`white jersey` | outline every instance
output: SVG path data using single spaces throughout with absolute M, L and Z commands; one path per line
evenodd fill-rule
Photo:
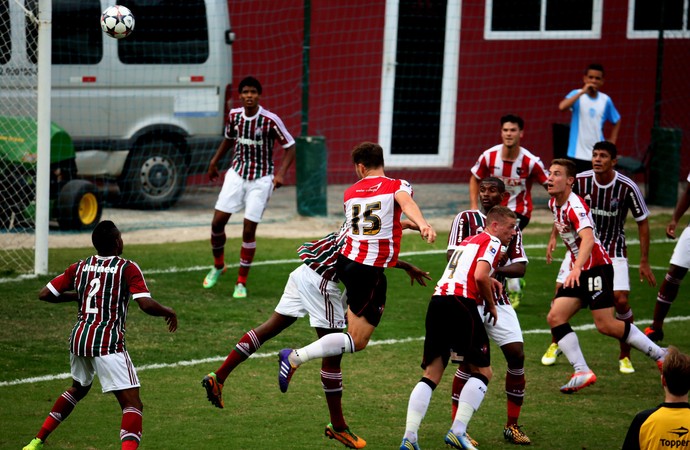
M 483 233 L 466 238 L 455 250 L 435 288 L 434 295 L 449 296 L 460 296 L 475 300 L 477 304 L 483 304 L 483 299 L 475 280 L 475 270 L 479 261 L 485 261 L 491 265 L 491 274 L 500 262 L 501 244 L 499 239 L 483 231 Z
M 616 109 L 610 97 L 602 92 L 598 92 L 595 99 L 586 94 L 581 95 L 571 108 L 572 112 L 570 135 L 567 157 L 591 162 L 594 144 L 604 140 L 603 128 L 606 121 L 616 124 L 620 119 L 620 114 Z M 565 98 L 570 98 L 578 94 L 580 90 L 578 89 L 570 92 Z

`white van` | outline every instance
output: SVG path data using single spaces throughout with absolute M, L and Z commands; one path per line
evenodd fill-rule
M 187 175 L 204 172 L 213 153 L 221 140 L 228 103 L 231 97 L 231 46 L 234 36 L 230 29 L 227 0 L 52 0 L 52 101 L 51 120 L 65 129 L 73 140 L 77 154 L 77 169 L 80 176 L 105 181 L 116 181 L 124 204 L 144 208 L 166 208 L 175 203 L 185 188 Z M 28 76 L 35 82 L 36 66 L 36 27 L 27 19 L 18 2 L 38 16 L 38 0 L 0 0 L 0 25 L 0 66 L 0 85 L 4 91 L 0 100 L 0 115 L 16 115 L 12 96 L 21 96 Z M 129 37 L 118 41 L 102 33 L 99 21 L 102 10 L 116 3 L 129 7 L 135 18 L 135 30 Z

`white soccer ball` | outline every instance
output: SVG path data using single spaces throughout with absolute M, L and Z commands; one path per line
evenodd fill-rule
M 100 22 L 102 30 L 109 36 L 118 39 L 125 38 L 134 30 L 135 20 L 131 11 L 126 7 L 119 5 L 115 5 L 110 7 L 109 7 L 102 13 Z

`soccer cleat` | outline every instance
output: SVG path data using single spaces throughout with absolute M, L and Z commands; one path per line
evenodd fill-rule
M 42 440 L 38 438 L 34 438 L 30 443 L 23 447 L 23 450 L 39 450 L 43 449 L 43 442 Z
M 505 440 L 513 444 L 520 445 L 530 445 L 531 442 L 528 436 L 521 430 L 521 426 L 515 424 L 504 427 L 503 433 Z
M 562 352 L 559 347 L 557 343 L 551 343 L 547 350 L 542 357 L 541 360 L 542 365 L 546 366 L 550 366 L 555 364 L 557 358 Z
M 215 406 L 221 409 L 224 408 L 224 403 L 222 395 L 223 384 L 219 383 L 215 373 L 211 372 L 203 378 L 201 384 L 206 390 L 207 395 L 207 399 Z
M 508 295 L 511 305 L 514 310 L 518 308 L 523 297 L 523 290 L 526 284 L 524 279 L 520 278 L 519 280 L 520 290 L 516 291 L 508 289 Z
M 289 348 L 285 348 L 279 352 L 279 370 L 278 379 L 280 390 L 284 393 L 288 391 L 289 383 L 297 367 L 293 366 L 290 362 L 288 357 L 293 350 Z
M 570 394 L 578 391 L 582 389 L 595 383 L 596 381 L 596 376 L 592 370 L 585 372 L 577 372 L 573 374 L 568 382 L 560 388 L 561 392 L 566 394 Z
M 619 360 L 619 371 L 624 374 L 631 374 L 635 372 L 635 370 L 629 357 L 625 357 Z
M 403 438 L 401 445 L 399 450 L 421 450 L 419 446 L 416 442 L 412 442 L 407 438 Z
M 471 442 L 466 433 L 464 433 L 461 435 L 455 435 L 450 429 L 444 439 L 446 445 L 452 448 L 460 449 L 473 450 L 478 450 Z
M 336 431 L 330 422 L 325 429 L 325 435 L 340 442 L 349 448 L 360 449 L 366 447 L 366 441 L 358 436 L 351 432 L 349 427 L 342 431 Z M 409 447 L 414 449 L 415 447 Z M 416 448 L 419 450 L 419 447 Z
M 214 267 L 209 271 L 205 278 L 203 282 L 203 287 L 207 289 L 212 288 L 217 283 L 218 279 L 226 270 L 226 265 L 224 265 L 222 269 L 218 269 Z
M 474 439 L 473 439 L 466 431 L 465 436 L 472 446 L 477 447 L 479 447 L 479 443 Z
M 658 342 L 663 340 L 664 339 L 664 335 L 663 330 L 659 329 L 659 330 L 654 329 L 652 326 L 645 328 L 644 333 L 648 338 L 654 342 Z
M 235 285 L 235 286 L 233 294 L 233 298 L 246 298 L 247 296 L 247 290 L 244 284 L 240 283 L 239 283 Z

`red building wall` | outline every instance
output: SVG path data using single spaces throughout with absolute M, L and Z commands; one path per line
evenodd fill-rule
M 622 155 L 641 157 L 646 150 L 653 125 L 657 39 L 626 39 L 628 0 L 607 0 L 604 5 L 601 39 L 561 40 L 485 40 L 483 35 L 484 21 L 484 2 L 463 2 L 454 167 L 437 169 L 387 168 L 390 176 L 403 176 L 413 182 L 466 182 L 469 175 L 468 171 L 481 151 L 500 142 L 498 118 L 509 111 L 520 114 L 527 121 L 522 145 L 540 155 L 547 165 L 553 156 L 551 124 L 555 122 L 569 122 L 571 113 L 558 111 L 557 103 L 572 89 L 581 87 L 583 70 L 591 62 L 600 62 L 606 67 L 606 84 L 602 90 L 611 96 L 622 117 L 618 146 Z M 336 2 L 312 1 L 309 93 L 308 134 L 327 137 L 329 183 L 349 183 L 355 178 L 349 159 L 349 150 L 358 142 L 378 139 L 378 129 L 385 6 L 384 2 L 357 0 Z M 229 1 L 232 28 L 236 33 L 233 74 L 235 85 L 246 75 L 256 75 L 264 85 L 263 105 L 281 116 L 296 137 L 301 132 L 303 4 L 296 1 L 276 8 L 276 3 L 268 0 Z M 687 57 L 690 53 L 690 39 L 666 39 L 665 46 L 662 116 L 661 125 L 685 130 L 682 149 L 690 146 L 690 115 L 686 113 L 690 86 Z M 690 166 L 690 157 L 683 154 L 680 175 L 683 180 Z

